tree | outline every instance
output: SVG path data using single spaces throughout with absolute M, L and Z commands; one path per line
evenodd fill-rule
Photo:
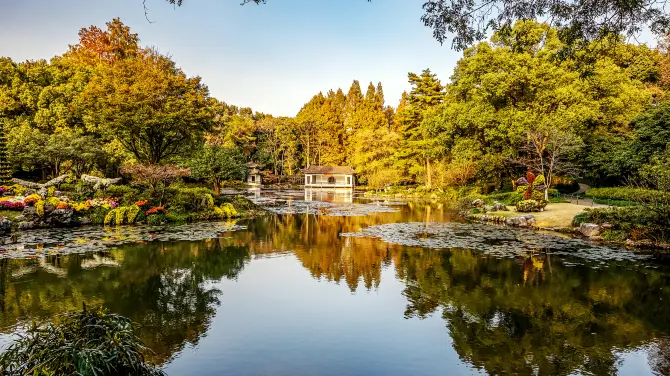
M 572 133 L 554 128 L 547 129 L 535 129 L 528 132 L 527 141 L 520 149 L 520 155 L 515 161 L 515 163 L 541 173 L 545 176 L 546 187 L 550 188 L 554 177 L 559 174 L 576 177 L 578 173 L 578 166 L 572 162 L 573 158 L 583 146 L 583 142 L 579 137 Z M 545 191 L 545 200 L 548 200 L 548 188 Z
M 92 132 L 100 132 L 116 139 L 141 162 L 152 164 L 158 164 L 167 159 L 187 153 L 212 126 L 213 114 L 208 104 L 208 90 L 199 77 L 189 78 L 170 60 L 154 51 L 146 51 L 138 57 L 121 60 L 112 65 L 103 64 L 98 66 L 97 74 L 93 76 L 85 94 L 92 111 L 88 115 L 88 129 Z
M 200 179 L 205 179 L 212 183 L 214 187 L 214 191 L 217 195 L 220 194 L 221 182 L 227 180 L 240 180 L 244 178 L 246 173 L 246 166 L 244 157 L 237 148 L 231 147 L 224 147 L 213 145 L 205 145 L 195 156 L 188 161 L 188 166 L 191 172 L 192 177 Z

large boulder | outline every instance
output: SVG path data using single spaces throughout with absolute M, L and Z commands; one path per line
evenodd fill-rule
M 56 226 L 67 226 L 72 224 L 73 218 L 73 211 L 70 207 L 66 209 L 56 209 L 49 213 L 45 220 L 46 224 Z
M 4 235 L 8 234 L 11 230 L 11 222 L 8 218 L 4 217 L 0 217 L 0 235 Z
M 36 212 L 36 208 L 33 206 L 25 206 L 23 210 L 21 215 L 17 219 L 24 221 L 30 222 L 35 220 L 39 218 L 39 217 Z
M 584 236 L 591 237 L 595 237 L 600 235 L 602 231 L 602 227 L 600 225 L 591 223 L 581 223 L 579 230 Z

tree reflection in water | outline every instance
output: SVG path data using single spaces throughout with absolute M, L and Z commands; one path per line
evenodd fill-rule
M 46 319 L 61 312 L 79 309 L 85 301 L 86 305 L 102 304 L 113 312 L 129 317 L 139 325 L 138 335 L 155 353 L 151 361 L 161 364 L 168 360 L 186 344 L 195 344 L 206 331 L 219 303 L 220 291 L 205 282 L 236 278 L 249 258 L 248 248 L 232 246 L 225 247 L 217 239 L 200 242 L 150 243 L 94 254 L 46 257 L 47 269 L 36 261 L 16 260 L 0 260 L 1 313 L 0 323 L 4 329 L 23 321 Z M 89 265 L 96 259 L 114 260 L 120 266 L 111 268 L 94 268 Z M 53 270 L 65 271 L 65 277 Z
M 444 319 L 455 350 L 461 359 L 490 374 L 616 374 L 619 353 L 649 346 L 649 366 L 661 374 L 667 374 L 669 367 L 670 304 L 670 275 L 667 270 L 638 268 L 630 263 L 614 262 L 591 265 L 575 265 L 576 260 L 554 257 L 542 249 L 517 259 L 497 259 L 469 249 L 434 250 L 404 248 L 365 238 L 340 237 L 338 233 L 356 231 L 363 227 L 391 221 L 432 220 L 439 210 L 420 207 L 407 212 L 359 217 L 336 217 L 305 215 L 263 217 L 247 223 L 249 230 L 227 234 L 218 239 L 195 242 L 141 244 L 98 254 L 47 258 L 46 264 L 35 261 L 0 261 L 1 314 L 0 323 L 5 330 L 24 320 L 49 317 L 55 313 L 79 308 L 84 301 L 88 304 L 102 303 L 113 311 L 129 317 L 141 325 L 140 336 L 156 353 L 154 361 L 164 363 L 187 344 L 195 344 L 206 332 L 218 305 L 221 292 L 207 282 L 236 278 L 250 259 L 291 252 L 314 278 L 345 284 L 352 292 L 380 287 L 383 268 L 394 268 L 396 277 L 404 283 L 402 294 L 407 300 L 405 318 L 421 318 L 437 314 Z

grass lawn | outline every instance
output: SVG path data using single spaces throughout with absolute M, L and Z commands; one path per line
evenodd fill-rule
M 568 203 L 549 203 L 543 212 L 523 213 L 517 212 L 513 206 L 508 206 L 509 211 L 502 211 L 491 213 L 489 213 L 497 216 L 508 217 L 513 217 L 525 214 L 531 214 L 536 220 L 536 226 L 543 228 L 568 228 L 572 227 L 572 221 L 574 217 L 588 208 L 587 206 Z
M 22 214 L 22 211 L 6 210 L 0 210 L 0 217 L 7 217 L 10 221 L 14 222 L 16 217 Z

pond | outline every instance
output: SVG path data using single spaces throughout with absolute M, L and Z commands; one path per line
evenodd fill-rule
M 94 227 L 74 230 L 56 230 L 27 233 L 15 244 L 5 246 L 0 265 L 0 343 L 5 344 L 25 325 L 83 305 L 100 304 L 139 323 L 138 334 L 155 353 L 150 357 L 170 375 L 391 375 L 552 374 L 637 375 L 670 374 L 670 269 L 666 260 L 550 234 L 458 222 L 446 205 L 427 202 L 382 202 L 344 195 L 290 191 L 257 193 L 252 198 L 272 211 L 273 215 L 237 222 L 197 224 L 166 228 L 134 227 L 109 230 Z

